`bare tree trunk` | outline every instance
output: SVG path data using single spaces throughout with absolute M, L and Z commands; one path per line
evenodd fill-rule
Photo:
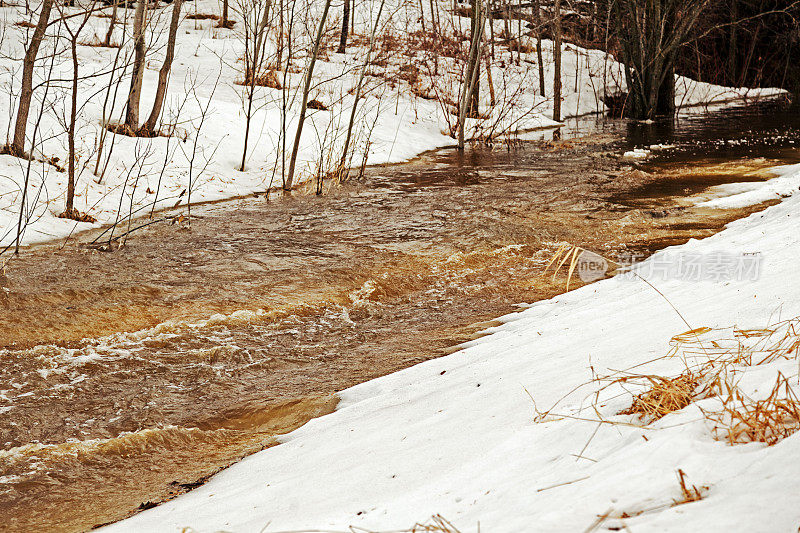
M 135 55 L 132 70 L 132 74 L 130 90 L 128 94 L 125 124 L 134 132 L 138 131 L 139 123 L 139 108 L 144 71 L 145 53 L 145 12 L 147 0 L 138 0 L 134 20 L 134 49 Z
M 492 0 L 487 0 L 487 16 L 489 29 L 489 33 L 490 51 L 491 59 L 494 60 L 496 56 L 495 51 L 495 36 L 493 26 L 493 4 Z
M 260 0 L 248 0 L 247 7 L 240 10 L 244 16 L 245 34 L 245 67 L 244 82 L 247 88 L 247 101 L 244 143 L 241 164 L 239 170 L 243 172 L 246 164 L 250 130 L 257 79 L 262 69 L 262 64 L 266 54 L 267 26 L 273 0 L 264 1 Z M 260 18 L 258 9 L 263 9 Z M 250 18 L 251 14 L 254 18 Z
M 68 148 L 68 180 L 65 210 L 62 216 L 69 218 L 79 219 L 80 214 L 74 207 L 74 202 L 77 160 L 78 156 L 76 152 L 76 126 L 78 110 L 79 69 L 78 44 L 81 33 L 90 19 L 95 7 L 94 3 L 83 15 L 83 19 L 76 27 L 65 24 L 65 30 L 69 37 L 72 66 L 71 95 L 69 121 L 67 126 Z M 66 16 L 62 6 L 58 6 L 62 20 Z
M 178 28 L 183 0 L 174 0 L 165 58 L 159 73 L 158 85 L 155 98 L 151 112 L 147 120 L 142 126 L 142 130 L 149 133 L 154 132 L 163 106 L 170 74 L 171 67 L 173 63 L 177 32 Z
M 728 76 L 727 78 L 728 84 L 732 85 L 736 83 L 738 76 L 737 77 L 738 30 L 738 26 L 736 23 L 739 17 L 738 10 L 738 0 L 731 0 L 730 15 L 731 26 L 729 32 L 729 51 L 727 64 L 728 72 Z
M 307 110 L 307 106 L 313 73 L 314 66 L 316 61 L 324 31 L 325 24 L 330 6 L 332 0 L 326 0 L 321 18 L 310 61 L 307 70 L 305 84 L 302 98 L 300 114 L 298 118 L 298 123 L 287 175 L 284 187 L 286 190 L 290 190 L 292 186 L 298 151 Z
M 20 204 L 14 247 L 14 254 L 19 256 L 19 250 L 23 231 L 30 219 L 32 213 L 25 217 L 27 205 L 27 196 L 29 187 L 31 172 L 31 168 L 33 163 L 32 159 L 27 159 L 25 169 L 25 175 L 22 190 L 22 196 Z M 50 92 L 53 69 L 55 61 L 55 54 L 51 54 L 49 69 L 46 76 L 44 86 L 44 92 L 42 98 L 42 102 L 47 102 L 49 90 Z M 45 111 L 44 106 L 40 106 L 38 114 L 33 126 L 31 145 L 33 150 L 37 142 L 37 136 Z
M 44 0 L 36 27 L 34 31 L 23 61 L 23 70 L 20 97 L 15 125 L 14 138 L 9 150 L 13 155 L 25 155 L 25 141 L 27 125 L 33 90 L 33 72 L 37 55 L 49 21 L 53 0 Z
M 104 46 L 108 47 L 111 46 L 113 35 L 113 31 L 117 20 L 118 6 L 119 0 L 114 0 L 111 16 L 109 22 L 109 27 L 103 42 Z
M 542 97 L 546 97 L 546 91 L 545 74 L 542 47 L 542 22 L 540 0 L 535 0 L 534 5 L 534 19 L 536 27 L 537 49 L 537 57 L 540 93 Z
M 760 24 L 756 29 L 753 35 L 751 45 L 748 52 L 746 59 L 742 67 L 741 74 L 737 85 L 743 85 L 748 71 L 749 70 L 754 51 L 757 45 L 759 33 L 761 29 Z
M 344 0 L 343 9 L 342 26 L 340 34 L 340 40 L 337 52 L 338 53 L 344 54 L 346 50 L 348 36 L 349 34 L 350 7 L 350 0 Z
M 491 66 L 491 57 L 487 54 L 485 57 L 485 63 L 487 78 L 487 82 L 489 90 L 490 96 L 490 106 L 495 108 L 496 102 L 496 95 L 493 82 Z
M 674 93 L 674 67 L 678 49 L 689 40 L 692 29 L 704 8 L 709 4 L 711 0 L 649 0 L 642 5 L 641 0 L 617 0 L 611 4 L 610 20 L 616 23 L 628 87 L 630 106 L 625 108 L 628 116 L 639 119 L 651 119 L 659 112 L 670 112 L 674 110 L 674 98 L 669 95 Z
M 285 17 L 284 13 L 285 5 L 283 0 L 278 0 L 279 4 L 279 17 L 276 42 L 276 65 L 278 66 L 282 65 L 282 61 L 284 48 L 284 19 Z
M 471 41 L 470 53 L 465 80 L 467 84 L 470 88 L 469 93 L 469 107 L 466 115 L 471 118 L 477 118 L 479 114 L 478 108 L 479 104 L 480 68 L 480 55 L 473 56 L 473 49 L 472 45 L 475 41 L 476 34 L 478 37 L 477 46 L 480 47 L 482 36 L 483 22 L 485 15 L 483 11 L 482 2 L 477 0 L 472 0 Z M 471 80 L 475 79 L 475 84 L 474 91 Z M 478 36 L 479 26 L 481 34 Z
M 220 23 L 220 27 L 227 28 L 229 24 L 228 12 L 229 10 L 229 0 L 223 0 L 223 4 Z
M 68 166 L 68 178 L 67 193 L 65 211 L 66 216 L 69 217 L 74 213 L 74 200 L 76 173 L 75 131 L 77 112 L 78 85 L 79 67 L 77 51 L 77 36 L 71 40 L 71 49 L 73 72 L 71 100 L 70 121 L 68 127 L 68 147 L 69 151 Z
M 459 106 L 458 129 L 458 150 L 464 150 L 464 138 L 465 122 L 467 114 L 467 108 L 472 105 L 474 101 L 473 94 L 475 92 L 481 49 L 481 41 L 483 33 L 483 24 L 484 16 L 481 0 L 473 0 L 473 13 L 472 36 L 468 62 L 467 75 L 464 81 Z
M 553 22 L 554 54 L 554 68 L 553 121 L 561 121 L 561 103 L 562 91 L 561 68 L 562 51 L 561 6 L 561 0 L 555 0 L 554 7 Z
M 361 96 L 361 91 L 366 72 L 370 62 L 375 38 L 379 24 L 381 15 L 385 4 L 385 0 L 381 0 L 370 38 L 369 46 L 364 63 L 361 70 L 354 97 L 354 101 L 352 107 L 342 155 L 340 162 L 340 174 L 343 180 L 347 179 L 347 160 L 349 156 L 349 146 L 352 134 L 352 130 L 354 125 L 357 107 Z

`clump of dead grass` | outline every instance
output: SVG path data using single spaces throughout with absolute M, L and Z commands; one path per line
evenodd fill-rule
M 701 361 L 675 377 L 644 375 L 625 376 L 611 383 L 646 382 L 646 391 L 633 395 L 631 405 L 619 414 L 634 414 L 650 423 L 701 399 L 715 397 L 721 402 L 718 410 L 701 410 L 706 420 L 712 423 L 714 436 L 732 445 L 757 442 L 773 445 L 800 430 L 800 399 L 788 377 L 779 371 L 775 383 L 765 398 L 756 400 L 745 393 L 736 378 L 745 368 L 764 365 L 783 360 L 800 359 L 800 317 L 758 329 L 732 329 L 733 336 L 709 338 L 720 331 L 709 328 L 696 328 L 675 336 L 670 340 L 673 347 L 668 356 Z
M 243 80 L 237 80 L 236 84 L 248 86 L 251 85 L 276 89 L 282 89 L 283 87 L 278 79 L 275 70 L 269 69 L 262 73 L 255 73 L 251 70 L 247 71 Z
M 671 378 L 655 375 L 628 376 L 616 380 L 617 383 L 625 383 L 632 379 L 648 382 L 650 386 L 648 390 L 634 396 L 631 406 L 623 410 L 619 414 L 637 415 L 643 420 L 654 422 L 673 412 L 681 410 L 702 397 L 707 393 L 707 387 L 702 386 L 707 377 L 701 373 L 688 370 L 676 377 Z
M 82 212 L 75 208 L 70 209 L 72 210 L 67 210 L 57 215 L 58 218 L 75 220 L 79 222 L 96 223 L 97 222 L 96 218 L 86 213 Z
M 726 394 L 721 398 L 722 406 L 721 411 L 705 413 L 706 418 L 714 423 L 714 431 L 716 438 L 727 441 L 731 445 L 758 442 L 771 446 L 792 435 L 800 429 L 800 400 L 787 377 L 779 373 L 775 384 L 766 398 L 759 400 L 752 399 L 743 393 L 739 387 L 726 382 Z
M 219 20 L 219 15 L 208 13 L 191 13 L 185 16 L 187 19 L 196 20 Z
M 131 137 L 145 138 L 166 137 L 174 135 L 170 130 L 160 130 L 156 129 L 152 130 L 142 127 L 137 130 L 124 123 L 110 123 L 106 125 L 107 130 L 115 134 Z
M 680 499 L 673 501 L 673 506 L 675 506 L 702 500 L 709 487 L 707 486 L 702 486 L 699 488 L 695 485 L 687 486 L 687 477 L 685 473 L 682 469 L 678 469 L 677 474 L 678 480 L 682 495 Z
M 520 43 L 517 39 L 511 38 L 508 43 L 508 49 L 513 52 L 530 53 L 535 51 L 535 47 L 528 43 Z
M 316 99 L 311 100 L 307 102 L 307 107 L 310 109 L 321 110 L 326 111 L 324 110 L 328 110 L 328 107 L 323 104 L 322 102 Z
M 713 436 L 732 445 L 759 442 L 771 446 L 800 431 L 800 396 L 797 391 L 798 376 L 787 376 L 780 371 L 788 361 L 800 361 L 800 316 L 755 329 L 695 327 L 670 339 L 671 348 L 667 354 L 647 362 L 671 358 L 681 358 L 685 369 L 678 375 L 659 375 L 632 372 L 633 368 L 615 371 L 606 376 L 596 376 L 584 385 L 602 384 L 590 394 L 595 397 L 591 403 L 601 423 L 631 425 L 628 421 L 602 419 L 598 406 L 601 392 L 613 386 L 619 386 L 624 390 L 612 398 L 630 396 L 629 406 L 617 412 L 621 415 L 635 415 L 640 423 L 645 427 L 662 418 L 702 400 L 713 400 L 697 406 L 704 420 L 712 424 Z M 740 376 L 750 368 L 764 365 L 778 365 L 776 382 L 765 396 L 751 397 L 745 391 Z M 555 408 L 568 394 L 545 412 L 540 412 L 534 403 L 537 423 L 564 417 L 592 421 L 592 419 L 554 413 Z M 562 264 L 574 255 L 563 251 Z
M 236 21 L 229 19 L 225 21 L 224 21 L 220 18 L 218 23 L 214 26 L 217 28 L 226 29 L 233 29 L 236 24 Z

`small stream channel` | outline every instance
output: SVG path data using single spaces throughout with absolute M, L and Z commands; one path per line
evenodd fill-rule
M 770 166 L 800 161 L 800 114 L 775 102 L 746 108 L 682 116 L 673 123 L 642 124 L 586 117 L 567 125 L 563 142 L 531 141 L 515 147 L 473 148 L 462 155 L 450 149 L 429 153 L 408 164 L 371 168 L 362 182 L 331 186 L 324 196 L 296 194 L 277 199 L 249 198 L 194 208 L 191 224 L 156 224 L 134 233 L 122 249 L 105 253 L 78 243 L 45 245 L 29 249 L 9 266 L 7 293 L 0 306 L 0 531 L 78 531 L 119 519 L 194 488 L 219 469 L 275 443 L 275 437 L 335 408 L 337 390 L 447 353 L 520 303 L 551 297 L 564 290 L 564 280 L 541 275 L 558 244 L 566 241 L 607 255 L 634 250 L 644 253 L 715 233 L 728 222 L 764 207 L 715 211 L 694 208 L 685 199 L 715 184 L 768 179 Z M 635 165 L 618 157 L 628 149 L 655 144 L 675 146 Z

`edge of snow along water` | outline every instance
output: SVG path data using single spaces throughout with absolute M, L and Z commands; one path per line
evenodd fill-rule
M 594 376 L 624 371 L 673 377 L 687 367 L 686 358 L 668 357 L 672 337 L 691 328 L 710 328 L 713 332 L 749 330 L 800 316 L 800 284 L 797 279 L 797 262 L 800 255 L 800 166 L 763 185 L 762 196 L 748 191 L 747 201 L 759 201 L 772 188 L 784 201 L 734 223 L 712 237 L 663 250 L 641 264 L 637 271 L 654 286 L 627 275 L 608 278 L 500 318 L 502 324 L 460 351 L 345 390 L 339 409 L 283 437 L 281 445 L 262 451 L 221 472 L 203 486 L 172 501 L 105 528 L 105 532 L 138 531 L 275 531 L 348 530 L 350 526 L 378 532 L 408 528 L 439 513 L 462 531 L 580 531 L 595 527 L 651 531 L 791 531 L 800 523 L 800 434 L 794 434 L 771 446 L 755 442 L 733 446 L 718 438 L 705 412 L 719 408 L 717 398 L 702 399 L 649 424 L 619 413 L 632 404 L 621 385 L 598 392 L 588 384 Z M 757 276 L 695 280 L 654 274 L 654 264 L 678 261 L 682 253 L 707 258 L 747 255 L 760 258 Z M 797 358 L 734 368 L 737 382 L 753 399 L 768 395 L 780 372 L 798 389 Z M 677 471 L 703 498 L 685 503 Z M 537 421 L 537 413 L 555 405 L 552 415 Z

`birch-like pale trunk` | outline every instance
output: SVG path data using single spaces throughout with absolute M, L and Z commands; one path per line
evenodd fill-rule
M 144 71 L 144 66 L 146 52 L 144 31 L 145 25 L 145 15 L 147 0 L 138 0 L 134 17 L 134 61 L 132 67 L 132 75 L 130 88 L 127 101 L 126 115 L 125 124 L 134 132 L 138 131 L 139 125 L 139 108 Z
M 148 118 L 141 128 L 144 132 L 151 134 L 155 131 L 158 120 L 163 107 L 170 75 L 171 68 L 174 58 L 177 32 L 180 20 L 181 11 L 183 0 L 174 0 L 165 58 L 159 73 L 158 85 L 152 109 Z
M 458 131 L 458 150 L 464 150 L 464 133 L 467 110 L 474 102 L 474 95 L 477 82 L 479 61 L 481 50 L 481 42 L 483 34 L 483 28 L 485 16 L 481 0 L 474 0 L 474 22 L 472 26 L 473 30 L 470 49 L 470 53 L 467 70 L 469 79 L 465 79 L 462 88 L 462 92 L 459 104 Z

